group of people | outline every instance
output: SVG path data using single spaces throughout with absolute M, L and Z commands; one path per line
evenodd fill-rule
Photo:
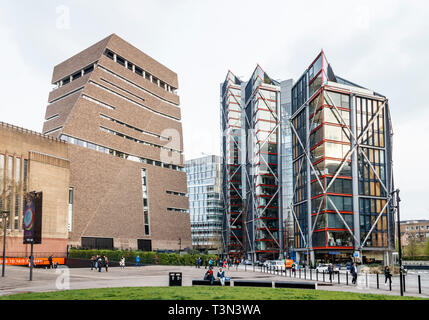
M 205 269 L 210 268 L 208 269 L 215 267 L 213 266 L 217 266 L 224 269 L 228 267 L 228 269 L 232 266 L 234 266 L 234 264 L 237 268 L 238 266 L 242 261 L 241 259 L 237 258 L 224 258 L 224 259 L 217 257 L 213 259 L 214 258 L 205 259 L 203 263 L 203 261 L 201 257 L 200 257 L 196 259 L 195 264 L 196 268 L 201 268 L 204 262 L 205 268 Z
M 386 265 L 384 268 L 385 282 L 385 286 L 387 286 L 387 282 L 389 279 L 389 284 L 393 283 L 392 282 L 392 274 L 391 274 L 389 266 Z M 356 284 L 357 280 L 358 270 L 356 264 L 357 263 L 353 263 L 350 272 L 352 276 L 352 283 L 355 284 Z
M 225 272 L 222 267 L 219 267 L 216 277 L 214 277 L 213 267 L 211 265 L 208 270 L 205 274 L 204 276 L 204 280 L 209 280 L 212 286 L 215 280 L 219 280 L 221 285 L 224 286 L 225 284 L 226 277 L 225 276 Z
M 96 255 L 97 256 L 92 256 L 90 260 L 91 262 L 91 270 L 95 269 L 94 268 L 100 272 L 103 267 L 105 268 L 106 272 L 108 272 L 109 262 L 108 258 L 106 256 L 102 256 Z

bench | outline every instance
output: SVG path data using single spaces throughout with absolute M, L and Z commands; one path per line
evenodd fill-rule
M 192 280 L 192 286 L 203 285 L 211 286 L 210 281 L 211 280 Z M 213 286 L 221 286 L 221 284 L 219 280 L 214 280 L 213 282 Z M 225 281 L 225 286 L 230 286 L 230 281 L 228 280 Z
M 288 281 L 281 281 L 279 282 L 275 282 L 274 285 L 275 288 L 291 288 L 310 289 L 317 289 L 317 283 L 315 282 L 308 282 Z
M 237 280 L 235 281 L 234 282 L 234 286 L 238 286 L 255 287 L 272 287 L 272 281 L 255 281 L 241 280 Z

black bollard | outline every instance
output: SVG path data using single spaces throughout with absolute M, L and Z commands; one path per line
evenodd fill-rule
M 346 271 L 346 285 L 348 285 L 348 271 Z
M 325 271 L 323 269 L 323 282 L 325 282 Z
M 403 275 L 403 291 L 406 292 L 405 276 L 406 275 Z
M 421 294 L 421 278 L 419 274 L 418 276 L 418 284 L 419 294 Z
M 316 268 L 316 281 L 318 281 L 318 270 Z
M 377 289 L 379 289 L 379 275 L 377 272 L 376 277 L 377 285 Z

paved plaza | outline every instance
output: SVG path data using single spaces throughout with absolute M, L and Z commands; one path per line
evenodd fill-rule
M 0 295 L 15 294 L 29 292 L 39 292 L 69 289 L 109 288 L 118 287 L 169 286 L 169 272 L 181 272 L 183 276 L 182 286 L 192 286 L 192 279 L 202 279 L 206 270 L 202 267 L 198 268 L 187 266 L 157 266 L 128 267 L 122 270 L 118 267 L 110 268 L 107 273 L 104 268 L 101 272 L 87 268 L 68 268 L 60 267 L 56 269 L 33 269 L 33 281 L 29 281 L 29 271 L 28 267 L 6 266 L 5 278 L 0 278 Z M 359 277 L 357 286 L 338 284 L 335 276 L 333 283 L 323 283 L 319 274 L 318 290 L 347 291 L 351 292 L 399 295 L 398 278 L 394 279 L 394 284 L 389 292 L 389 287 L 384 285 L 384 276 L 380 278 L 380 289 L 375 289 L 374 276 L 370 276 L 367 282 L 365 274 Z M 250 267 L 241 266 L 237 269 L 233 267 L 226 271 L 226 276 L 233 280 L 290 281 L 308 281 L 309 275 L 307 274 L 307 280 L 303 280 L 303 273 L 301 279 L 287 276 L 264 273 Z M 429 298 L 429 275 L 425 273 L 422 283 L 422 294 L 419 294 L 415 281 L 407 281 L 407 287 L 406 296 L 412 296 Z M 345 282 L 345 274 L 341 274 L 341 281 Z M 414 279 L 411 275 L 407 275 L 407 279 Z M 312 273 L 313 283 L 316 276 Z

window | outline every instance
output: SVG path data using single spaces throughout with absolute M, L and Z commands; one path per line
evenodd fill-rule
M 68 231 L 72 231 L 73 217 L 73 211 L 74 193 L 74 189 L 73 187 L 69 187 L 69 191 L 68 210 Z
M 84 69 L 84 75 L 89 73 L 93 71 L 94 70 L 94 66 L 92 65 Z
M 125 59 L 121 58 L 123 57 L 117 56 L 116 60 L 117 62 L 118 63 L 123 66 L 125 66 Z
M 114 60 L 114 53 L 112 51 L 108 50 L 106 50 L 105 55 L 109 58 L 113 60 Z
M 96 249 L 108 249 L 112 250 L 114 248 L 113 243 L 113 238 L 106 238 L 86 237 L 82 237 L 81 240 L 81 245 L 83 248 Z
M 142 168 L 141 171 L 142 186 L 143 204 L 143 209 L 144 229 L 145 235 L 149 235 L 150 234 L 149 225 L 149 219 L 148 194 L 146 170 L 145 168 Z
M 70 82 L 70 77 L 66 77 L 68 78 L 64 78 L 62 81 L 63 86 L 64 85 Z
M 72 79 L 74 80 L 80 78 L 82 74 L 82 72 L 80 71 L 72 75 Z
M 129 62 L 127 62 L 127 67 L 129 70 L 133 70 L 133 64 Z
M 143 70 L 140 68 L 136 66 L 135 67 L 135 73 L 141 76 L 143 76 Z

